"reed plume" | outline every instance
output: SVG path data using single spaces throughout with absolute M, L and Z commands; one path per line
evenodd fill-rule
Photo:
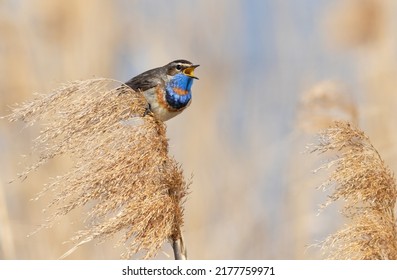
M 344 85 L 335 81 L 325 80 L 314 84 L 302 97 L 299 106 L 298 125 L 301 130 L 307 133 L 312 133 L 327 128 L 334 120 L 349 120 L 354 123 L 358 123 L 358 112 L 356 103 L 346 89 Z
M 368 138 L 364 133 L 347 122 L 336 122 L 319 135 L 319 143 L 311 151 L 320 153 L 335 152 L 338 157 L 320 168 L 332 168 L 329 178 L 321 186 L 324 190 L 334 187 L 333 193 L 329 197 L 323 208 L 336 201 L 344 201 L 344 207 L 342 212 L 349 222 L 344 228 L 326 238 L 321 244 L 324 254 L 331 259 L 397 259 L 397 238 L 396 223 L 394 211 L 397 195 L 396 184 L 394 176 Z
M 166 125 L 147 112 L 147 103 L 142 95 L 115 81 L 106 79 L 93 79 L 89 80 L 70 82 L 47 95 L 39 95 L 35 100 L 23 104 L 15 108 L 9 117 L 10 121 L 25 121 L 29 126 L 39 122 L 43 127 L 37 139 L 34 140 L 33 151 L 39 154 L 39 160 L 21 173 L 19 177 L 24 178 L 54 157 L 64 154 L 70 156 L 74 163 L 69 171 L 51 180 L 37 198 L 52 190 L 56 195 L 48 207 L 56 210 L 41 227 L 46 227 L 78 207 L 86 206 L 88 210 L 86 216 L 86 228 L 80 231 L 72 238 L 75 246 L 62 257 L 64 257 L 85 243 L 94 240 L 101 241 L 121 232 L 124 233 L 117 245 L 125 245 L 122 258 L 130 258 L 138 252 L 144 252 L 144 258 L 150 258 L 156 255 L 164 242 L 168 240 L 180 251 L 174 253 L 186 258 L 180 229 L 183 223 L 183 205 L 188 189 L 180 166 L 168 153 L 168 141 L 166 137 Z

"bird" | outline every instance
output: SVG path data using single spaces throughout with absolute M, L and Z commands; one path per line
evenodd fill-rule
M 199 78 L 194 75 L 194 70 L 200 65 L 196 65 L 185 59 L 177 59 L 161 67 L 155 68 L 142 73 L 128 80 L 125 84 L 135 91 L 143 94 L 148 103 L 147 111 L 152 112 L 155 117 L 162 121 L 166 121 L 174 117 L 179 114 L 190 105 L 192 98 L 192 85 L 194 80 Z

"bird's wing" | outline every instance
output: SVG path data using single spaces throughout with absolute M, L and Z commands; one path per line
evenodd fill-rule
M 161 79 L 155 76 L 152 70 L 156 70 L 154 69 L 150 70 L 132 78 L 128 81 L 125 84 L 132 88 L 135 91 L 145 91 L 158 85 L 161 84 Z

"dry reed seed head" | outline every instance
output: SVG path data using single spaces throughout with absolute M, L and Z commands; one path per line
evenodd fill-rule
M 359 259 L 363 260 L 386 259 L 397 259 L 397 249 L 395 223 L 393 220 L 394 215 L 390 213 L 388 215 L 383 212 L 376 211 L 372 211 L 363 215 L 352 217 L 351 223 L 343 229 L 342 229 L 331 235 L 321 244 L 324 251 L 323 252 L 330 259 Z
M 345 203 L 343 214 L 350 219 L 349 225 L 326 239 L 323 244 L 323 249 L 330 258 L 343 259 L 397 259 L 397 237 L 394 211 L 397 195 L 395 179 L 393 173 L 385 164 L 367 136 L 361 131 L 346 122 L 336 122 L 321 134 L 319 143 L 312 151 L 323 153 L 330 151 L 337 152 L 337 158 L 323 167 L 334 167 L 328 179 L 322 186 L 324 188 L 336 186 L 324 207 L 337 200 L 341 200 Z
M 39 152 L 40 158 L 38 162 L 24 171 L 20 176 L 25 176 L 55 156 L 66 153 L 72 157 L 74 164 L 70 171 L 53 179 L 44 191 L 51 189 L 57 193 L 49 207 L 56 207 L 55 213 L 48 220 L 49 224 L 78 207 L 84 206 L 89 202 L 93 205 L 87 215 L 87 228 L 77 233 L 73 240 L 76 244 L 69 253 L 81 245 L 92 240 L 102 240 L 124 231 L 124 236 L 118 244 L 124 244 L 126 249 L 122 256 L 129 258 L 139 251 L 145 251 L 145 259 L 154 256 L 167 239 L 180 237 L 180 229 L 183 223 L 183 203 L 188 190 L 184 179 L 181 168 L 175 160 L 169 156 L 165 124 L 146 113 L 147 103 L 143 96 L 124 86 L 108 89 L 115 81 L 104 79 L 71 82 L 54 91 L 51 95 L 38 97 L 32 102 L 15 109 L 10 117 L 11 121 L 22 120 L 32 124 L 38 120 L 43 120 L 44 128 L 35 142 L 33 149 Z
M 317 132 L 318 130 L 327 128 L 330 124 L 336 120 L 348 120 L 353 123 L 357 123 L 358 118 L 358 114 L 355 103 L 344 87 L 339 83 L 331 81 L 322 81 L 313 86 L 305 93 L 301 99 L 300 104 L 301 109 L 299 110 L 298 123 L 300 128 L 309 133 Z
M 360 202 L 365 202 L 374 207 L 390 207 L 395 204 L 396 195 L 395 180 L 393 174 L 384 162 L 365 134 L 352 126 L 348 123 L 344 122 L 336 122 L 334 126 L 322 133 L 320 137 L 320 143 L 313 151 L 325 152 L 328 151 L 336 151 L 339 157 L 326 166 L 336 166 L 325 185 L 336 183 L 336 188 L 334 194 L 330 196 L 332 200 L 342 199 L 347 200 L 347 206 L 356 206 Z

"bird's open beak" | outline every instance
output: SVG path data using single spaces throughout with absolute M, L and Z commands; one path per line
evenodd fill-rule
M 195 68 L 196 68 L 200 65 L 193 65 L 189 67 L 188 67 L 183 70 L 183 73 L 188 76 L 195 79 L 198 79 L 198 77 L 194 76 L 194 72 Z

